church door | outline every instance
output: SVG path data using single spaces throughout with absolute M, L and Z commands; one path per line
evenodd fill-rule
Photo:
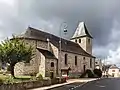
M 85 73 L 86 68 L 85 64 L 83 67 Z

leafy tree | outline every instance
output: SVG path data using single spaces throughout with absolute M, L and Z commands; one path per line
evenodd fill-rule
M 29 62 L 32 58 L 33 54 L 32 50 L 33 52 L 33 48 L 32 47 L 25 44 L 24 41 L 25 40 L 21 40 L 17 38 L 14 36 L 13 37 L 10 41 L 10 39 L 7 39 L 0 44 L 0 59 L 2 62 L 3 63 L 9 63 L 10 67 L 11 74 L 14 78 L 14 67 L 16 63 L 23 61 L 24 62 Z

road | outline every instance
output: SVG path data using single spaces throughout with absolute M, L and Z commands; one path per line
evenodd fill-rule
M 57 88 L 51 89 L 49 90 L 120 90 L 120 78 L 110 78 L 108 79 L 103 79 L 95 81 L 90 82 L 83 85 L 82 84 L 84 83 L 75 83 L 67 85 L 62 86 Z

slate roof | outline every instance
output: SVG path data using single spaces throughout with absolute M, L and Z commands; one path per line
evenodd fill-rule
M 52 58 L 57 59 L 54 55 L 54 54 L 47 50 L 42 49 L 38 48 L 37 49 L 47 58 L 52 59 L 54 59 Z
M 109 69 L 120 69 L 115 65 L 111 65 Z
M 88 37 L 92 38 L 92 37 L 88 31 L 88 30 L 84 22 L 80 22 L 72 38 L 72 39 L 82 37 L 88 36 Z
M 54 45 L 59 48 L 59 42 L 60 38 L 52 34 L 45 32 L 42 31 L 31 27 L 28 27 L 27 31 L 23 34 L 17 37 L 19 38 L 32 39 L 37 40 L 41 40 L 47 42 L 48 37 L 50 41 L 53 45 Z M 73 53 L 83 55 L 84 56 L 93 57 L 96 58 L 90 54 L 89 54 L 85 51 L 76 43 L 68 40 L 62 39 L 61 42 L 62 40 L 61 50 Z

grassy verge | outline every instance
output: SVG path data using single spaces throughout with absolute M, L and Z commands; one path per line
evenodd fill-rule
M 14 78 L 9 75 L 4 75 L 0 74 L 0 82 L 3 83 L 17 83 L 22 82 L 29 81 L 33 80 L 33 77 L 29 76 L 17 76 Z

